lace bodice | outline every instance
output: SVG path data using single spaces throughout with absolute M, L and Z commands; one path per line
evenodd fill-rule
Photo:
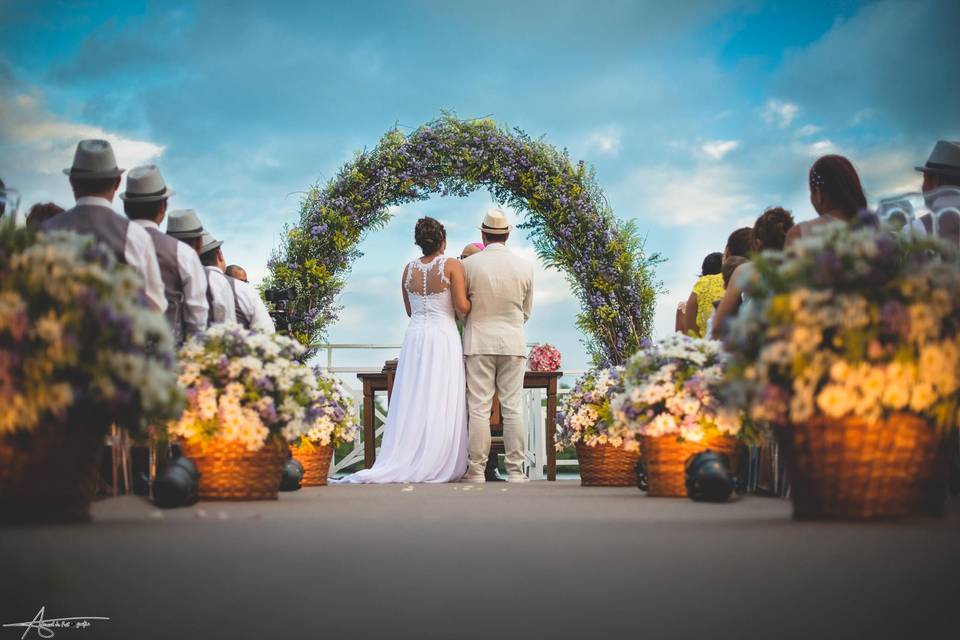
M 411 322 L 423 322 L 438 321 L 454 323 L 455 316 L 450 289 L 450 282 L 445 273 L 445 263 L 448 257 L 440 255 L 425 264 L 419 259 L 409 263 L 406 270 L 405 287 L 410 301 L 411 311 Z

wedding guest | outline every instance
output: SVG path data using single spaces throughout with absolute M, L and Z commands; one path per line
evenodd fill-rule
M 246 281 L 230 275 L 230 267 L 227 267 L 226 277 L 233 295 L 236 313 L 236 322 L 245 328 L 256 330 L 270 334 L 275 333 L 275 327 L 272 319 L 263 300 L 255 288 Z M 235 273 L 238 268 L 246 278 L 246 274 L 243 269 L 232 264 Z
M 486 246 L 481 242 L 475 242 L 469 244 L 465 246 L 460 255 L 461 260 L 465 259 L 482 251 Z
M 702 264 L 701 274 L 694 286 L 685 306 L 684 315 L 684 332 L 695 337 L 702 337 L 706 335 L 707 323 L 714 311 L 714 302 L 718 302 L 724 295 L 722 273 L 723 253 L 715 252 L 707 255 Z
M 940 140 L 936 144 L 925 164 L 914 168 L 923 173 L 922 190 L 927 206 L 932 212 L 950 207 L 960 209 L 960 197 L 954 189 L 960 190 L 960 142 Z M 960 245 L 960 216 L 952 212 L 942 213 L 937 232 L 939 236 Z M 934 220 L 932 214 L 928 213 L 920 218 L 919 223 L 928 234 L 934 234 Z
M 165 315 L 173 331 L 178 345 L 188 337 L 206 329 L 209 311 L 206 293 L 207 287 L 206 276 L 197 253 L 185 244 L 162 232 L 159 227 L 166 215 L 168 200 L 175 192 L 167 186 L 158 168 L 154 164 L 133 168 L 127 175 L 126 191 L 120 194 L 126 217 L 147 231 L 154 245 L 168 305 Z
M 753 249 L 756 254 L 767 250 L 782 251 L 789 233 L 794 226 L 792 214 L 788 210 L 778 207 L 767 209 L 758 219 L 753 228 Z M 744 293 L 748 283 L 753 277 L 753 266 L 749 261 L 734 269 L 728 285 L 716 312 L 711 337 L 718 339 L 722 337 L 732 316 L 736 315 L 740 307 L 745 301 Z
M 809 175 L 810 202 L 820 217 L 816 219 L 802 222 L 794 226 L 788 234 L 786 244 L 790 244 L 797 239 L 809 234 L 815 228 L 834 221 L 850 222 L 862 211 L 867 208 L 867 202 L 857 171 L 847 158 L 837 155 L 827 155 L 818 159 L 811 167 Z
M 2 218 L 5 212 L 6 206 L 6 187 L 4 181 L 0 178 L 0 218 Z
M 32 206 L 26 217 L 26 225 L 31 228 L 40 229 L 43 223 L 61 213 L 65 210 L 57 204 L 51 202 L 45 203 L 37 203 Z
M 753 245 L 753 227 L 743 227 L 736 230 L 729 235 L 723 256 L 724 264 L 731 257 L 749 258 Z
M 130 265 L 144 278 L 144 292 L 151 307 L 162 313 L 166 311 L 167 305 L 160 269 L 153 243 L 145 230 L 114 211 L 112 207 L 112 201 L 119 187 L 123 170 L 118 168 L 112 147 L 106 140 L 83 140 L 78 143 L 72 166 L 64 171 L 68 176 L 76 201 L 76 206 L 44 222 L 41 228 L 45 230 L 65 230 L 93 236 L 115 254 L 119 262 Z
M 228 277 L 231 277 L 243 282 L 249 282 L 248 277 L 246 272 L 243 268 L 238 265 L 227 265 L 225 272 Z
M 750 261 L 746 257 L 735 255 L 728 258 L 723 264 L 721 274 L 723 281 L 723 288 L 725 292 L 729 285 L 733 273 L 739 266 Z M 717 299 L 713 304 L 713 309 L 710 317 L 707 322 L 707 327 L 704 335 L 708 337 L 713 337 L 713 326 L 716 316 L 716 310 L 719 306 L 721 300 Z
M 199 218 L 194 210 L 190 209 L 171 211 L 167 217 L 167 229 L 166 234 L 182 242 L 193 249 L 199 256 L 203 245 L 203 237 L 204 230 Z
M 233 289 L 224 272 L 225 262 L 221 248 L 223 242 L 215 239 L 210 233 L 204 231 L 201 239 L 200 260 L 206 273 L 207 289 L 206 294 L 209 306 L 209 325 L 222 323 L 235 324 L 237 316 Z

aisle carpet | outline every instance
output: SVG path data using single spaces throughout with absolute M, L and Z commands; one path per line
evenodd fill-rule
M 696 504 L 686 500 L 645 498 L 634 488 L 586 488 L 569 481 L 523 485 L 347 486 L 305 489 L 266 503 L 204 503 L 192 508 L 161 512 L 137 497 L 110 498 L 96 503 L 92 525 L 0 529 L 0 623 L 29 621 L 45 605 L 45 617 L 102 616 L 111 618 L 84 630 L 57 630 L 57 638 L 538 638 L 912 638 L 955 637 L 960 631 L 960 503 L 952 503 L 946 518 L 877 525 L 791 522 L 789 502 L 754 497 L 723 505 Z M 0 638 L 20 638 L 23 629 L 0 628 Z

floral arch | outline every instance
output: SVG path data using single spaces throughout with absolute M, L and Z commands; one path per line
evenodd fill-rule
M 660 260 L 659 255 L 647 255 L 633 223 L 621 221 L 614 216 L 594 178 L 593 171 L 581 161 L 574 165 L 566 153 L 517 129 L 504 129 L 489 119 L 463 120 L 447 115 L 406 134 L 396 129 L 387 132 L 372 150 L 360 152 L 325 185 L 310 188 L 300 203 L 300 223 L 287 229 L 284 240 L 271 256 L 266 288 L 291 290 L 289 333 L 310 348 L 316 348 L 342 309 L 337 302 L 354 260 L 361 256 L 358 246 L 367 231 L 382 228 L 391 219 L 388 207 L 429 198 L 433 194 L 464 196 L 485 187 L 500 204 L 508 204 L 524 216 L 521 224 L 545 264 L 563 270 L 582 306 L 576 324 L 586 335 L 587 348 L 599 363 L 622 363 L 650 334 L 659 283 L 654 280 L 654 267 Z

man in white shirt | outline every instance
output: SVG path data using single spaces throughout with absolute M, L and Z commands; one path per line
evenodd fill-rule
M 264 302 L 255 288 L 247 282 L 245 270 L 236 265 L 230 265 L 226 270 L 227 277 L 234 294 L 237 317 L 237 322 L 246 328 L 256 330 L 270 334 L 275 333 L 275 327 Z M 237 277 L 241 273 L 243 278 Z
M 223 242 L 216 240 L 209 232 L 203 232 L 200 253 L 200 260 L 206 273 L 207 283 L 207 298 L 209 305 L 209 324 L 225 323 L 230 324 L 236 324 L 236 309 L 233 289 L 224 273 L 224 269 L 226 265 L 221 249 Z
M 63 171 L 68 176 L 76 199 L 76 206 L 46 221 L 41 228 L 46 231 L 65 230 L 93 236 L 114 253 L 118 261 L 134 268 L 144 278 L 144 292 L 151 307 L 162 313 L 166 311 L 167 303 L 154 245 L 146 231 L 115 212 L 112 208 L 112 200 L 119 187 L 123 170 L 118 168 L 112 148 L 108 142 L 103 140 L 81 140 L 77 147 L 72 167 Z
M 179 345 L 190 336 L 204 330 L 207 325 L 209 310 L 206 294 L 207 288 L 206 275 L 196 252 L 185 244 L 162 232 L 159 227 L 166 214 L 168 198 L 175 192 L 168 188 L 158 168 L 152 164 L 132 169 L 127 176 L 127 190 L 120 195 L 127 217 L 146 230 L 154 244 L 165 290 L 165 295 L 168 305 L 166 315 Z

